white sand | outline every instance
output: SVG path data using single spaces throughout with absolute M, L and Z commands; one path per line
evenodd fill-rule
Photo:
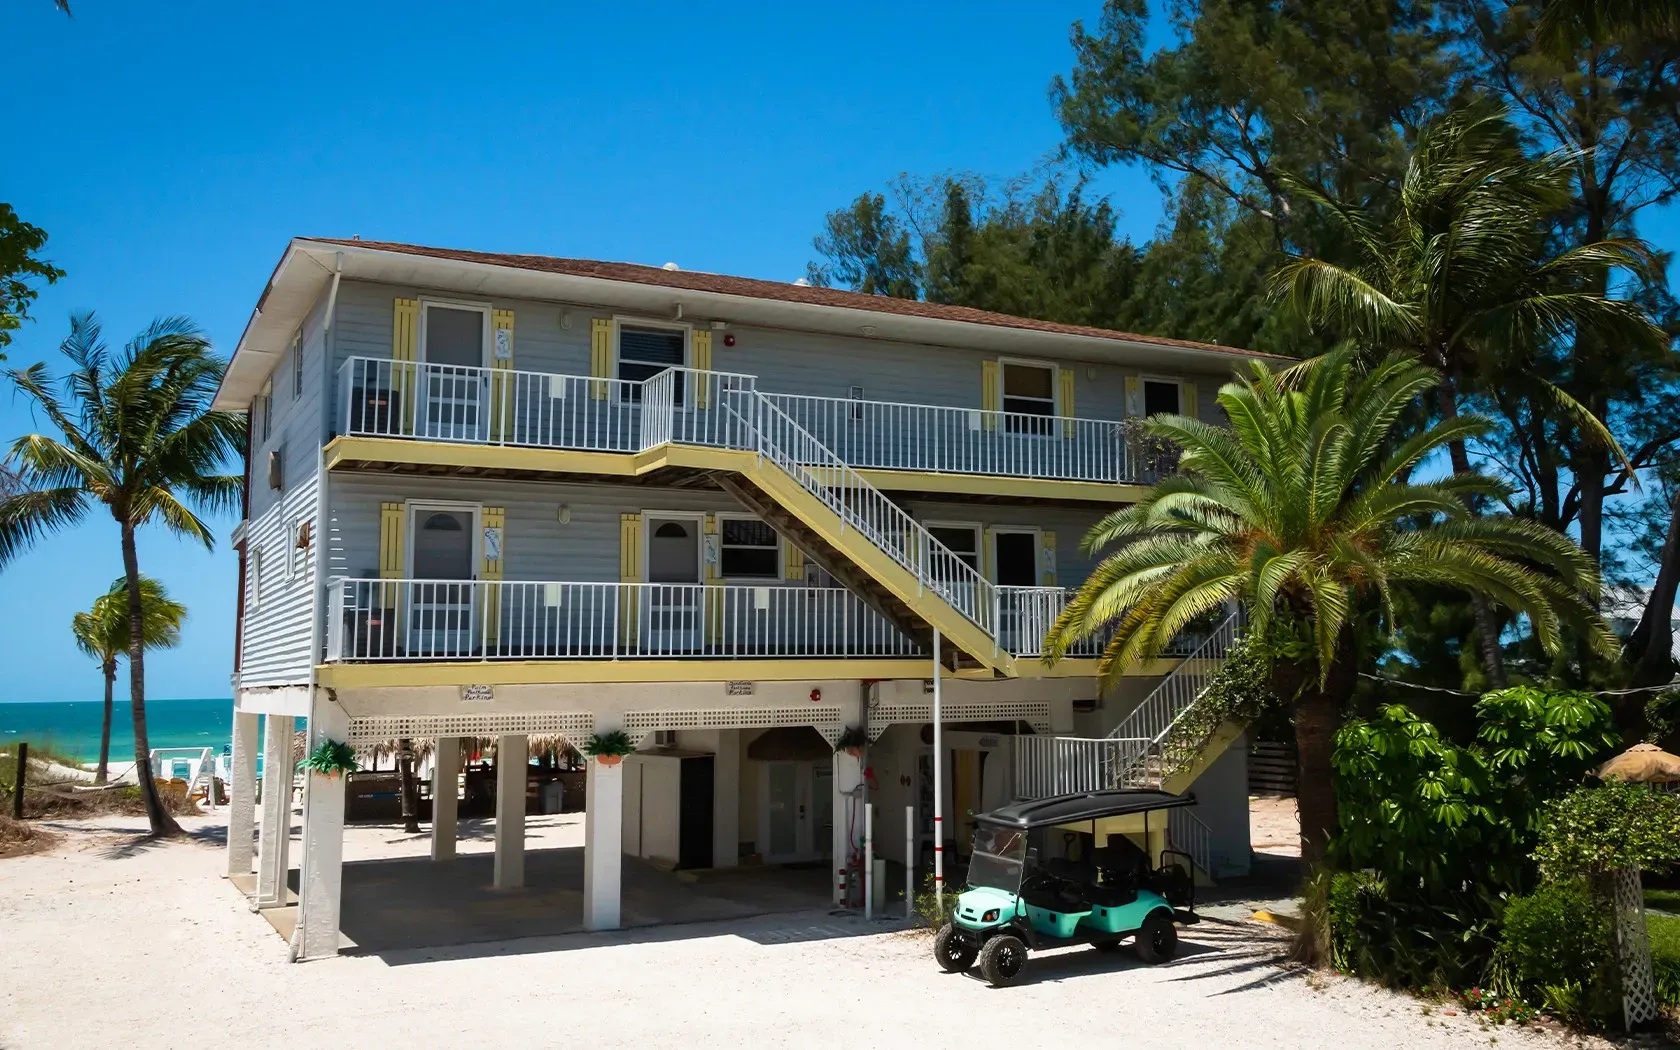
M 219 876 L 221 852 L 195 842 L 152 844 L 139 837 L 136 819 L 59 824 L 67 839 L 52 852 L 0 861 L 0 1046 L 10 1050 L 104 1046 L 159 1048 L 202 1044 L 247 1047 L 405 1046 L 761 1047 L 1044 1046 L 1374 1048 L 1489 1047 L 1557 1047 L 1581 1044 L 1553 1032 L 1481 1029 L 1475 1020 L 1348 981 L 1309 978 L 1271 965 L 1276 933 L 1258 924 L 1197 927 L 1185 938 L 1201 951 L 1162 968 L 1143 968 L 1128 951 L 1107 957 L 1080 949 L 1034 957 L 1025 985 L 1002 990 L 935 970 L 926 936 L 902 933 L 833 937 L 860 930 L 861 921 L 813 913 L 734 923 L 508 942 L 459 949 L 286 964 L 284 944 Z M 418 852 L 424 844 L 385 827 L 352 830 L 349 856 Z M 579 834 L 575 817 L 534 819 L 555 843 Z M 182 822 L 207 841 L 216 830 L 212 817 Z

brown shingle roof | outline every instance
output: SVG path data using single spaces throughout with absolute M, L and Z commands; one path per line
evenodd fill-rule
M 639 264 L 459 250 L 390 242 L 325 238 L 305 238 L 315 242 L 614 281 L 767 300 L 870 311 L 877 313 L 958 322 L 1055 334 L 1089 337 L 1254 357 L 1277 356 L 1240 348 L 1019 317 L 961 306 L 946 305 L 833 289 L 696 271 L 672 270 Z

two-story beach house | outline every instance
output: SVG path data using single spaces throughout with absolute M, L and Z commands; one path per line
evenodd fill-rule
M 875 804 L 875 854 L 929 872 L 934 849 L 956 864 L 967 847 L 973 814 L 1021 797 L 1149 781 L 1154 748 L 1225 650 L 1230 620 L 1184 639 L 1175 656 L 1128 669 L 1120 687 L 1103 692 L 1095 676 L 1100 639 L 1051 667 L 1041 661 L 1044 632 L 1092 564 L 1081 540 L 1102 514 L 1137 498 L 1150 467 L 1129 447 L 1126 421 L 1165 411 L 1219 418 L 1213 395 L 1248 352 L 807 286 L 648 266 L 329 239 L 296 239 L 286 247 L 232 358 L 216 407 L 250 414 L 246 516 L 235 534 L 241 571 L 229 875 L 253 880 L 258 906 L 287 905 L 289 791 L 268 791 L 257 848 L 252 848 L 258 719 L 267 718 L 266 776 L 289 781 L 293 727 L 307 724 L 310 742 L 436 741 L 433 857 L 453 856 L 460 742 L 494 737 L 500 771 L 493 884 L 522 885 L 527 738 L 625 730 L 639 750 L 619 765 L 588 762 L 580 926 L 618 927 L 622 865 L 645 859 L 694 868 L 829 862 L 837 896 L 857 861 L 866 802 Z M 1212 877 L 1247 869 L 1246 757 L 1231 731 L 1166 786 L 1194 790 L 1200 803 L 1157 830 Z M 294 946 L 312 958 L 338 950 L 345 781 L 312 776 L 306 795 Z M 850 728 L 871 741 L 862 758 L 833 745 Z

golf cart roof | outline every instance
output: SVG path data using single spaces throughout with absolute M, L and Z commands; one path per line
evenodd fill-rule
M 1194 794 L 1177 795 L 1157 790 L 1120 790 L 1116 789 L 1058 796 L 1014 803 L 975 817 L 977 821 L 996 826 L 1021 829 L 1078 822 L 1115 816 L 1195 805 Z

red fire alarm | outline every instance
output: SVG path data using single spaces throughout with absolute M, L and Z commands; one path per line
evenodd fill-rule
M 822 698 L 821 690 L 818 688 L 813 688 L 810 693 L 810 701 L 814 703 L 820 702 Z
M 736 344 L 736 340 L 733 333 L 725 333 L 723 337 L 723 344 L 727 347 L 734 347 Z

